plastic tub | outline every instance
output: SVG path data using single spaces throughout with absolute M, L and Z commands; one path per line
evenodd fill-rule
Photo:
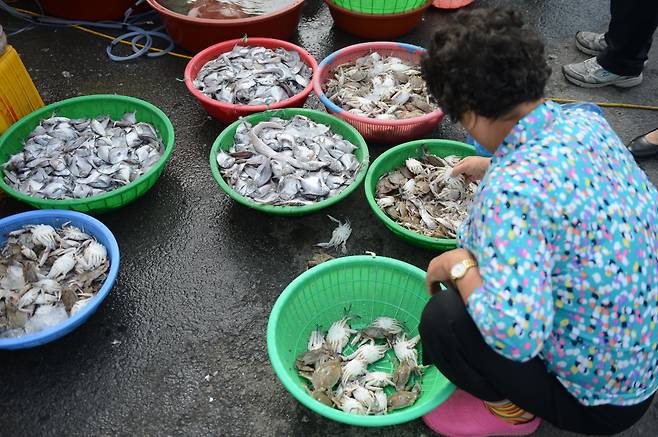
M 250 37 L 265 37 L 286 40 L 293 37 L 296 32 L 304 0 L 294 0 L 291 4 L 271 13 L 248 18 L 223 20 L 195 18 L 174 12 L 161 5 L 155 0 L 146 1 L 160 14 L 168 32 L 174 41 L 180 46 L 193 52 L 198 52 L 214 44 L 228 40 L 240 38 L 246 35 Z
M 351 11 L 369 14 L 397 14 L 410 11 L 419 7 L 426 3 L 426 0 L 330 0 L 336 5 Z
M 116 95 L 89 95 L 65 100 L 46 106 L 26 116 L 10 127 L 0 139 L 0 188 L 9 195 L 36 208 L 47 209 L 67 209 L 96 214 L 122 207 L 140 197 L 153 186 L 162 173 L 173 151 L 174 145 L 174 134 L 173 127 L 169 119 L 160 109 L 145 101 L 132 97 Z M 49 117 L 55 114 L 72 118 L 91 117 L 106 115 L 119 120 L 124 113 L 136 111 L 137 121 L 152 123 L 166 147 L 161 160 L 139 178 L 128 185 L 103 194 L 82 199 L 73 199 L 59 200 L 35 198 L 13 189 L 5 183 L 3 170 L 1 164 L 7 162 L 10 156 L 23 149 L 23 141 L 39 123 L 41 119 Z
M 88 0 L 40 0 L 41 5 L 47 14 L 53 16 L 73 20 L 95 21 L 110 20 L 118 20 L 123 18 L 125 11 L 135 3 L 135 0 L 90 1 Z
M 416 246 L 432 250 L 444 251 L 454 249 L 457 243 L 455 239 L 444 239 L 427 237 L 410 230 L 397 223 L 386 214 L 376 203 L 375 195 L 377 183 L 384 174 L 403 166 L 407 158 L 413 157 L 417 158 L 423 155 L 423 149 L 427 149 L 432 154 L 443 157 L 451 155 L 464 156 L 475 155 L 475 150 L 472 146 L 455 141 L 439 139 L 413 141 L 399 145 L 388 150 L 378 157 L 372 164 L 367 174 L 364 186 L 367 202 L 377 218 L 383 222 L 387 228 L 400 238 Z
M 302 59 L 311 69 L 314 77 L 318 69 L 318 64 L 314 57 L 301 47 L 285 41 L 266 38 L 245 38 L 236 39 L 220 43 L 207 48 L 196 55 L 189 62 L 185 70 L 185 84 L 192 95 L 197 98 L 208 114 L 225 124 L 231 123 L 240 117 L 270 109 L 276 109 L 292 107 L 302 107 L 306 101 L 313 88 L 313 83 L 311 79 L 306 88 L 296 95 L 288 99 L 269 105 L 239 105 L 226 103 L 210 98 L 194 87 L 193 82 L 201 68 L 209 61 L 216 58 L 221 54 L 232 50 L 236 44 L 265 47 L 271 49 L 281 48 L 299 53 Z
M 39 346 L 57 339 L 69 333 L 85 322 L 98 308 L 103 300 L 107 297 L 113 286 L 119 270 L 120 258 L 118 245 L 113 234 L 106 226 L 96 219 L 87 215 L 72 211 L 52 210 L 44 210 L 21 213 L 0 219 L 0 246 L 4 245 L 7 233 L 29 224 L 46 224 L 57 228 L 68 222 L 94 237 L 97 241 L 106 247 L 110 265 L 105 282 L 92 300 L 77 313 L 58 325 L 33 334 L 15 338 L 0 338 L 0 349 L 21 349 Z
M 320 63 L 318 72 L 314 77 L 314 90 L 323 104 L 329 112 L 336 115 L 351 124 L 363 135 L 366 140 L 381 143 L 399 143 L 420 137 L 432 131 L 443 118 L 444 113 L 439 109 L 423 116 L 406 119 L 394 120 L 379 120 L 353 114 L 341 108 L 332 102 L 324 93 L 323 84 L 329 80 L 335 68 L 341 65 L 376 51 L 383 56 L 395 56 L 409 62 L 419 63 L 421 55 L 425 52 L 424 48 L 408 44 L 392 42 L 373 42 L 358 44 L 346 47 L 331 54 Z
M 313 399 L 304 389 L 305 381 L 298 375 L 294 365 L 295 357 L 306 350 L 309 333 L 319 326 L 326 330 L 330 324 L 344 316 L 345 308 L 361 318 L 352 322 L 353 328 L 362 328 L 378 316 L 388 316 L 396 318 L 404 324 L 409 335 L 417 335 L 421 314 L 429 297 L 425 288 L 425 272 L 418 268 L 398 260 L 383 257 L 351 256 L 328 261 L 305 272 L 288 285 L 276 301 L 269 318 L 267 330 L 267 345 L 269 357 L 276 374 L 286 389 L 301 403 L 318 414 L 333 420 L 351 425 L 375 427 L 395 425 L 416 419 L 428 413 L 450 396 L 455 388 L 433 365 L 427 368 L 422 379 L 421 391 L 416 403 L 409 407 L 379 416 L 356 416 L 327 406 Z M 390 359 L 393 351 L 389 351 L 383 360 L 375 364 L 379 370 L 391 372 L 393 366 Z M 419 353 L 419 363 L 422 357 L 422 349 Z M 349 346 L 348 353 L 354 346 Z
M 339 202 L 354 192 L 364 178 L 369 164 L 369 154 L 367 144 L 358 132 L 351 126 L 343 121 L 323 112 L 307 109 L 281 109 L 258 113 L 245 117 L 244 120 L 252 124 L 267 120 L 274 117 L 289 119 L 297 115 L 305 116 L 314 121 L 330 126 L 333 132 L 337 133 L 358 147 L 354 153 L 361 163 L 362 167 L 357 174 L 354 181 L 339 194 L 311 205 L 297 206 L 278 206 L 261 204 L 237 193 L 222 177 L 216 158 L 220 150 L 228 150 L 234 143 L 235 132 L 242 120 L 236 121 L 225 129 L 214 142 L 210 154 L 210 165 L 213 176 L 223 191 L 240 204 L 268 214 L 286 216 L 297 216 L 316 212 Z
M 422 5 L 414 9 L 402 13 L 378 14 L 354 11 L 338 5 L 331 0 L 324 0 L 328 6 L 333 19 L 336 26 L 346 32 L 362 38 L 371 40 L 396 38 L 411 31 L 421 23 L 425 11 L 431 4 L 431 0 L 424 1 Z

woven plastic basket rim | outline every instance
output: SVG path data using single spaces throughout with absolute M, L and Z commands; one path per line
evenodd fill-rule
M 351 113 L 345 110 L 334 103 L 327 97 L 322 88 L 322 76 L 324 72 L 330 68 L 335 60 L 339 60 L 344 56 L 358 52 L 365 54 L 376 51 L 379 49 L 384 50 L 406 52 L 414 54 L 419 53 L 425 53 L 426 49 L 415 45 L 404 43 L 385 41 L 375 41 L 373 42 L 361 43 L 348 46 L 336 51 L 329 55 L 320 62 L 317 73 L 314 77 L 313 82 L 314 91 L 327 110 L 347 120 L 366 124 L 379 127 L 392 127 L 411 126 L 439 119 L 443 117 L 444 113 L 440 108 L 430 113 L 417 117 L 395 120 L 380 120 L 357 115 Z
M 247 207 L 271 214 L 280 215 L 300 215 L 315 212 L 337 203 L 353 193 L 364 180 L 369 167 L 369 152 L 366 142 L 358 131 L 347 122 L 324 112 L 302 108 L 284 108 L 252 114 L 235 121 L 224 129 L 216 139 L 211 149 L 209 158 L 212 174 L 222 190 L 234 200 Z M 222 142 L 242 121 L 250 121 L 261 116 L 266 115 L 270 118 L 282 115 L 290 116 L 299 115 L 305 116 L 315 121 L 319 118 L 331 117 L 334 121 L 353 133 L 359 141 L 356 145 L 363 152 L 362 167 L 357 174 L 353 182 L 337 195 L 310 205 L 298 206 L 278 206 L 261 204 L 237 193 L 222 177 L 216 158 Z
M 400 12 L 392 13 L 374 13 L 364 12 L 347 8 L 336 3 L 335 4 L 335 0 L 324 0 L 330 7 L 334 7 L 338 10 L 342 12 L 351 14 L 355 16 L 366 18 L 366 17 L 389 18 L 400 18 L 418 13 L 421 10 L 428 9 L 432 4 L 432 0 L 425 0 L 420 6 Z
M 409 230 L 400 225 L 393 220 L 377 205 L 374 193 L 370 188 L 373 183 L 378 181 L 381 175 L 375 175 L 379 166 L 393 155 L 397 154 L 401 151 L 408 152 L 409 157 L 422 146 L 439 147 L 445 145 L 457 146 L 474 151 L 475 148 L 467 144 L 452 140 L 440 139 L 427 139 L 425 140 L 416 140 L 400 144 L 388 150 L 379 156 L 371 165 L 365 180 L 364 185 L 365 193 L 368 204 L 378 218 L 388 227 L 395 230 L 394 232 L 398 233 L 406 239 L 417 242 L 426 246 L 430 246 L 440 248 L 456 245 L 457 239 L 436 238 L 428 237 Z M 377 181 L 373 180 L 377 177 Z
M 382 267 L 390 267 L 396 269 L 401 269 L 423 281 L 425 277 L 425 272 L 417 267 L 402 261 L 387 257 L 364 255 L 357 255 L 334 259 L 311 268 L 294 279 L 284 290 L 275 303 L 268 319 L 267 332 L 267 348 L 270 361 L 277 376 L 285 388 L 301 403 L 308 408 L 326 417 L 339 422 L 351 425 L 373 427 L 396 425 L 414 420 L 430 412 L 450 396 L 455 388 L 452 384 L 448 384 L 443 390 L 439 390 L 434 399 L 422 407 L 418 406 L 411 410 L 405 409 L 397 411 L 393 414 L 380 416 L 362 416 L 352 415 L 316 402 L 301 389 L 298 385 L 289 375 L 286 369 L 287 365 L 280 358 L 275 340 L 277 323 L 282 316 L 282 310 L 293 297 L 299 286 L 314 276 L 327 270 L 338 269 L 342 266 L 352 266 L 356 263 L 362 264 L 369 263 L 374 263 Z
M 318 64 L 316 59 L 307 51 L 301 47 L 286 41 L 271 38 L 257 37 L 251 38 L 247 37 L 222 42 L 208 47 L 195 55 L 188 63 L 185 69 L 184 76 L 184 82 L 191 94 L 201 102 L 223 110 L 241 112 L 262 112 L 267 110 L 282 109 L 302 98 L 307 98 L 313 90 L 313 79 L 318 71 Z M 211 55 L 215 57 L 232 49 L 237 44 L 257 46 L 267 44 L 268 46 L 275 45 L 282 48 L 299 53 L 304 63 L 312 69 L 312 75 L 308 85 L 300 92 L 289 98 L 269 105 L 243 105 L 231 104 L 223 102 L 210 98 L 194 87 L 193 82 L 195 78 L 191 74 L 192 69 L 202 61 L 199 60 Z
M 277 10 L 264 14 L 246 18 L 224 19 L 212 19 L 192 17 L 175 12 L 163 6 L 156 0 L 146 0 L 151 7 L 163 15 L 192 24 L 204 24 L 219 25 L 231 27 L 236 27 L 247 24 L 254 24 L 281 15 L 283 15 L 304 4 L 304 0 L 293 0 L 292 3 Z
M 159 171 L 168 160 L 173 152 L 175 142 L 173 125 L 164 112 L 154 105 L 148 102 L 134 97 L 112 94 L 96 94 L 71 98 L 56 102 L 34 111 L 13 124 L 0 138 L 0 148 L 16 129 L 17 130 L 30 120 L 37 118 L 41 119 L 55 107 L 65 103 L 69 104 L 88 101 L 103 100 L 110 100 L 133 103 L 139 106 L 145 106 L 155 113 L 165 125 L 168 139 L 165 145 L 165 150 L 160 160 L 136 180 L 120 188 L 101 194 L 80 199 L 67 199 L 61 200 L 36 198 L 23 193 L 12 188 L 4 181 L 4 172 L 0 170 L 0 188 L 18 200 L 31 204 L 36 203 L 52 209 L 74 207 L 100 201 L 119 196 L 133 189 L 136 184 L 146 180 Z M 161 139 L 165 136 L 160 134 Z
M 13 338 L 0 339 L 0 349 L 11 349 L 20 348 L 26 343 L 36 343 L 40 345 L 52 340 L 55 334 L 77 324 L 81 319 L 85 319 L 89 313 L 93 313 L 110 292 L 118 275 L 120 263 L 120 251 L 114 234 L 99 220 L 86 214 L 75 211 L 63 210 L 37 210 L 11 215 L 0 220 L 0 228 L 8 224 L 21 223 L 25 220 L 48 218 L 60 218 L 66 221 L 74 220 L 84 223 L 90 223 L 99 228 L 101 233 L 110 243 L 106 249 L 111 262 L 107 277 L 94 298 L 95 302 L 90 302 L 77 313 L 71 316 L 65 321 L 54 326 L 30 335 Z

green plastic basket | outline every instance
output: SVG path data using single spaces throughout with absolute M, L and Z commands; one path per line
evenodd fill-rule
M 231 124 L 221 133 L 215 141 L 210 153 L 210 165 L 213 176 L 221 188 L 225 192 L 234 200 L 243 205 L 269 214 L 287 216 L 297 216 L 312 213 L 337 203 L 351 194 L 363 180 L 367 172 L 369 161 L 369 152 L 366 142 L 356 129 L 346 122 L 326 113 L 308 109 L 291 108 L 267 111 L 250 115 Z M 354 154 L 361 163 L 362 167 L 357 174 L 354 181 L 339 194 L 311 205 L 297 206 L 277 206 L 261 204 L 237 193 L 222 177 L 216 158 L 220 150 L 229 150 L 234 143 L 235 132 L 242 121 L 248 121 L 251 125 L 276 117 L 289 119 L 296 115 L 305 116 L 314 121 L 330 126 L 333 132 L 338 134 L 358 147 Z
M 349 314 L 361 316 L 350 324 L 355 328 L 363 328 L 378 316 L 391 316 L 403 322 L 409 335 L 416 336 L 422 312 L 429 298 L 425 288 L 425 272 L 414 266 L 391 258 L 367 256 L 351 256 L 328 261 L 305 272 L 290 283 L 276 301 L 268 321 L 267 336 L 268 353 L 275 372 L 284 386 L 299 402 L 319 414 L 333 420 L 352 425 L 376 427 L 394 425 L 414 420 L 428 413 L 451 395 L 455 388 L 433 365 L 427 368 L 422 379 L 420 397 L 412 406 L 381 416 L 362 416 L 352 415 L 327 406 L 313 399 L 304 388 L 305 382 L 297 373 L 294 365 L 295 357 L 306 350 L 309 333 L 319 326 L 325 330 L 335 321 L 341 318 L 348 307 Z M 391 357 L 395 354 L 390 349 L 383 359 L 370 366 L 370 370 L 394 371 Z M 351 352 L 355 347 L 349 346 L 346 351 Z M 419 353 L 419 363 L 422 357 L 422 349 Z M 388 387 L 387 393 L 394 391 Z
M 456 239 L 443 239 L 427 237 L 412 231 L 398 224 L 392 219 L 377 205 L 375 197 L 376 187 L 380 178 L 386 173 L 402 166 L 408 158 L 413 157 L 417 158 L 423 155 L 423 149 L 427 149 L 432 154 L 443 157 L 451 155 L 464 156 L 475 155 L 475 150 L 472 146 L 455 141 L 439 139 L 429 139 L 427 140 L 417 140 L 401 144 L 390 149 L 378 157 L 372 164 L 365 180 L 365 192 L 368 203 L 375 214 L 395 235 L 412 244 L 427 249 L 443 251 L 452 249 L 456 247 Z
M 7 130 L 0 138 L 0 163 L 6 163 L 11 156 L 23 149 L 23 141 L 42 120 L 55 114 L 72 118 L 95 117 L 101 115 L 108 115 L 115 119 L 120 119 L 125 112 L 136 111 L 137 121 L 152 123 L 166 147 L 162 159 L 138 179 L 127 185 L 106 193 L 82 199 L 73 199 L 59 200 L 35 198 L 15 190 L 4 182 L 4 171 L 0 165 L 0 188 L 13 197 L 39 209 L 57 209 L 74 210 L 91 214 L 98 214 L 122 207 L 140 197 L 152 187 L 161 175 L 174 149 L 174 129 L 168 117 L 154 105 L 136 98 L 117 95 L 90 95 L 63 100 L 44 107 L 22 118 Z
M 394 14 L 407 12 L 418 8 L 427 3 L 427 0 L 332 0 L 334 4 L 355 12 L 374 14 Z

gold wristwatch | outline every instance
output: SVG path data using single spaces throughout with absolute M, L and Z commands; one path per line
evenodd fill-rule
M 456 264 L 451 268 L 450 272 L 450 276 L 453 283 L 457 280 L 463 278 L 466 274 L 469 269 L 473 267 L 477 267 L 477 262 L 472 259 L 466 259 Z

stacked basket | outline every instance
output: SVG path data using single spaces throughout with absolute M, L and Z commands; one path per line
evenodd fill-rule
M 335 23 L 338 27 L 347 32 L 366 39 L 381 39 L 394 38 L 409 32 L 419 25 L 425 11 L 431 4 L 431 0 L 324 0 L 330 10 Z

